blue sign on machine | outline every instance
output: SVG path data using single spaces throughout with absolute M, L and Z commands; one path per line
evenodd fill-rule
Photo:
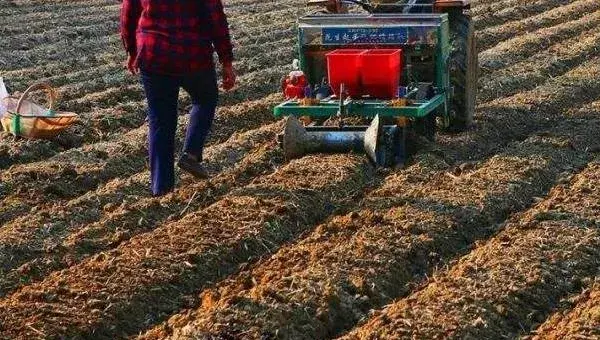
M 350 44 L 405 44 L 408 40 L 408 27 L 349 27 L 345 28 L 334 27 L 330 28 L 322 28 L 322 44 L 327 45 Z

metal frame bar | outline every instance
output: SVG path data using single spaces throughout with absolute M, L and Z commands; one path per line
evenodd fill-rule
M 427 101 L 417 101 L 410 105 L 402 107 L 393 107 L 389 101 L 373 100 L 347 100 L 344 105 L 346 110 L 345 115 L 352 116 L 374 117 L 375 115 L 379 115 L 383 117 L 405 117 L 420 118 L 426 116 L 443 105 L 445 105 L 445 94 L 439 94 Z M 317 105 L 305 106 L 301 105 L 298 100 L 289 100 L 278 105 L 274 109 L 274 115 L 278 117 L 292 115 L 298 117 L 305 116 L 326 118 L 337 115 L 339 111 L 339 102 L 336 100 L 329 100 L 323 101 Z

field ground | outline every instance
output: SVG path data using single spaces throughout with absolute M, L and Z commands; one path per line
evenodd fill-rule
M 118 30 L 119 4 L 112 0 L 15 0 L 0 8 L 3 47 L 0 53 L 0 73 L 13 91 L 23 91 L 32 81 L 47 80 L 61 91 L 61 108 L 78 112 L 83 119 L 72 130 L 51 141 L 25 141 L 0 133 L 0 339 L 64 338 L 154 338 L 293 339 L 465 338 L 590 339 L 600 337 L 600 116 L 600 3 L 596 0 L 473 0 L 472 14 L 478 31 L 480 76 L 475 129 L 461 134 L 439 134 L 437 143 L 424 144 L 404 169 L 377 171 L 359 155 L 314 155 L 286 163 L 274 140 L 283 125 L 271 116 L 272 107 L 283 98 L 277 93 L 280 77 L 289 70 L 295 51 L 294 18 L 307 10 L 296 1 L 225 0 L 235 45 L 240 88 L 223 96 L 206 153 L 211 179 L 199 182 L 182 173 L 176 192 L 161 198 L 150 197 L 147 186 L 145 103 L 137 78 L 125 74 Z M 189 101 L 183 94 L 178 141 L 182 137 Z

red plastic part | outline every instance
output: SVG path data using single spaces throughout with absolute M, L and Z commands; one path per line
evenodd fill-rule
M 288 99 L 301 99 L 305 97 L 304 93 L 305 93 L 304 87 L 291 85 L 287 85 L 284 91 L 285 98 Z
M 369 95 L 373 97 L 384 99 L 388 99 L 396 97 L 397 95 L 402 68 L 401 69 L 402 49 L 372 49 L 361 54 L 361 81 L 364 95 Z
M 282 88 L 284 95 L 287 99 L 301 99 L 305 97 L 305 89 L 308 85 L 308 81 L 302 71 L 292 71 L 284 80 L 282 84 Z
M 340 86 L 343 83 L 348 94 L 353 97 L 358 97 L 361 95 L 360 82 L 360 56 L 367 50 L 363 49 L 338 49 L 326 54 L 327 59 L 329 83 L 335 95 L 339 96 Z

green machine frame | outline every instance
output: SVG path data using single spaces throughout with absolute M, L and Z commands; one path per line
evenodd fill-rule
M 402 85 L 409 88 L 407 96 L 410 100 L 406 106 L 394 106 L 391 100 L 367 98 L 349 98 L 343 101 L 333 97 L 326 98 L 313 105 L 304 105 L 298 100 L 288 100 L 275 107 L 273 112 L 276 117 L 289 116 L 319 118 L 327 118 L 341 113 L 345 116 L 357 116 L 371 118 L 377 115 L 384 117 L 395 117 L 422 118 L 437 110 L 439 114 L 447 118 L 449 101 L 452 94 L 448 70 L 451 50 L 450 44 L 448 15 L 444 13 L 426 14 L 397 14 L 339 14 L 306 16 L 299 19 L 298 34 L 298 41 L 300 68 L 307 76 L 310 84 L 318 84 L 326 74 L 325 54 L 330 51 L 342 48 L 402 48 L 404 53 L 404 64 Z M 416 100 L 417 82 L 432 84 L 435 94 L 426 99 Z M 420 74 L 411 68 L 419 64 L 429 71 Z M 330 31 L 337 38 L 342 35 L 351 39 L 328 39 Z M 346 32 L 367 32 L 359 35 Z M 410 79 L 416 73 L 416 80 Z M 433 74 L 430 73 L 433 66 Z

